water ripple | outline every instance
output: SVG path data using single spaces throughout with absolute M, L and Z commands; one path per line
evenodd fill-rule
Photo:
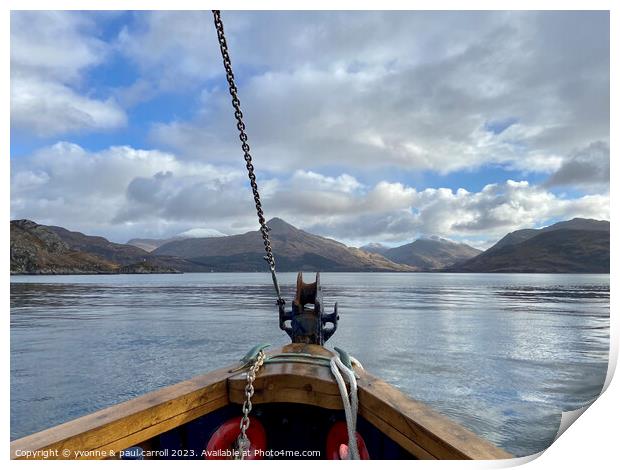
M 364 363 L 365 368 L 518 456 L 531 454 L 547 447 L 558 429 L 561 411 L 579 407 L 597 397 L 605 378 L 609 345 L 609 275 L 353 274 L 322 273 L 326 305 L 338 300 L 342 323 L 331 344 L 345 348 Z M 13 277 L 11 287 L 11 438 L 16 438 L 233 362 L 259 341 L 285 345 L 287 337 L 280 331 L 268 274 L 219 274 Z M 288 300 L 294 295 L 295 274 L 282 274 L 283 293 Z

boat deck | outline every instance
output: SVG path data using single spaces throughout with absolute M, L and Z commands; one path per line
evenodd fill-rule
M 47 458 L 103 458 L 116 456 L 123 450 L 136 445 L 153 445 L 153 438 L 171 438 L 180 432 L 195 427 L 200 420 L 216 412 L 240 414 L 246 381 L 245 372 L 226 367 L 150 393 L 134 399 L 11 442 L 11 458 L 42 458 L 45 450 Z M 420 459 L 499 459 L 512 458 L 510 454 L 421 403 L 408 397 L 397 389 L 359 368 L 355 368 L 358 380 L 360 428 L 368 424 L 388 438 L 390 442 L 412 457 Z M 304 361 L 309 356 L 328 358 L 334 353 L 320 346 L 301 344 L 290 345 L 267 351 L 268 358 L 278 354 L 298 354 L 302 356 L 300 361 L 284 359 L 266 363 L 258 373 L 254 384 L 255 392 L 252 402 L 266 416 L 265 411 L 274 404 L 320 408 L 326 412 L 342 410 L 341 397 L 329 369 L 319 361 Z

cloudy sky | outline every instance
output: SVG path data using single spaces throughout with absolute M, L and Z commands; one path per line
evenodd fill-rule
M 607 12 L 223 12 L 223 16 L 267 217 L 278 216 L 297 226 L 356 245 L 372 241 L 396 244 L 427 235 L 438 235 L 484 247 L 514 229 L 539 226 L 574 217 L 609 218 L 609 16 Z M 12 12 L 11 17 L 11 217 L 58 225 L 123 242 L 132 237 L 166 237 L 184 232 L 233 234 L 257 228 L 210 12 Z

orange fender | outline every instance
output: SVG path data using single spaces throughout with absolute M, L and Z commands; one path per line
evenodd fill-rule
M 232 459 L 234 455 L 232 451 L 235 446 L 240 433 L 240 423 L 241 417 L 234 417 L 225 422 L 213 433 L 206 446 L 205 459 L 216 460 L 223 460 Z M 266 451 L 266 432 L 263 426 L 257 418 L 252 417 L 250 421 L 250 425 L 246 432 L 246 434 L 250 441 L 249 455 L 244 455 L 245 460 L 263 459 L 263 455 L 257 450 Z
M 348 459 L 349 453 L 349 440 L 348 436 L 347 425 L 345 421 L 337 421 L 331 428 L 327 436 L 326 451 L 326 458 L 332 460 L 343 460 Z M 365 442 L 360 434 L 357 431 L 355 434 L 359 453 L 361 460 L 369 460 L 370 458 Z

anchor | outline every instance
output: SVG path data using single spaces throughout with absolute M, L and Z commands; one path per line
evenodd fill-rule
M 323 345 L 336 331 L 339 319 L 337 302 L 332 313 L 324 313 L 323 298 L 320 283 L 320 274 L 316 273 L 316 279 L 314 283 L 303 283 L 303 272 L 299 272 L 297 278 L 297 285 L 296 296 L 293 302 L 291 311 L 287 312 L 283 304 L 279 304 L 279 318 L 280 328 L 288 334 L 293 343 L 302 343 Z

